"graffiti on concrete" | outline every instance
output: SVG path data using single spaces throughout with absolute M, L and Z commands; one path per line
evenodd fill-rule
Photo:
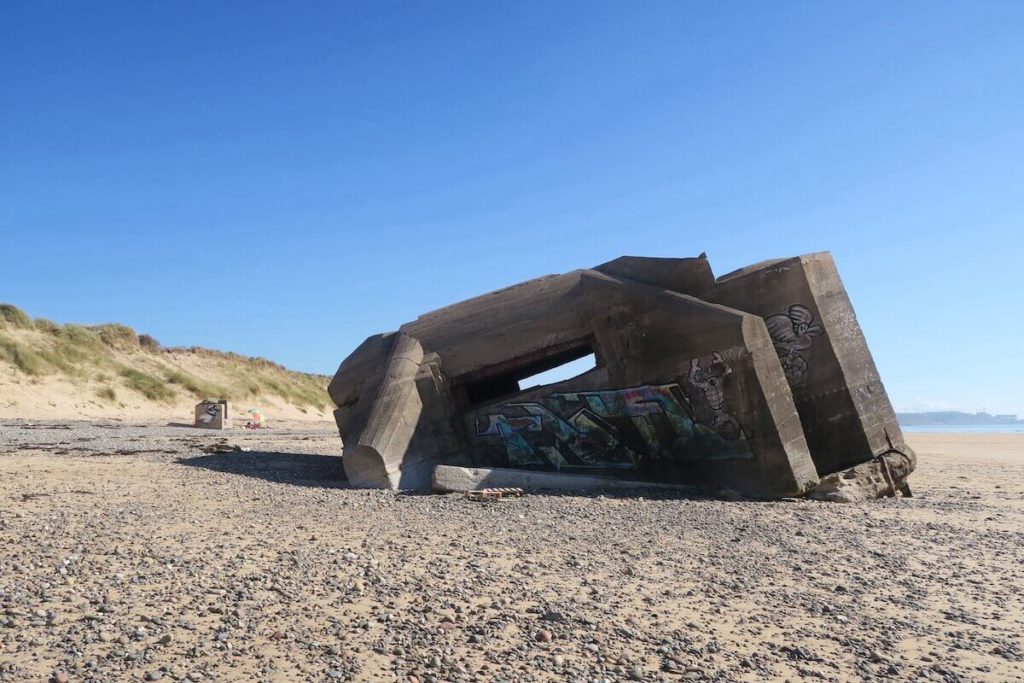
M 696 417 L 690 396 L 678 383 L 642 386 L 624 389 L 558 393 L 522 401 L 514 401 L 484 409 L 473 416 L 475 435 L 488 443 L 502 446 L 506 466 L 557 470 L 579 468 L 636 469 L 645 460 L 659 461 L 744 459 L 753 457 L 738 422 L 724 412 L 724 394 L 718 395 L 710 388 L 717 385 L 720 393 L 723 375 L 716 374 L 721 368 L 713 363 L 704 371 L 698 363 L 693 391 L 704 398 L 710 391 L 716 407 L 711 407 L 709 422 L 703 423 Z
M 805 384 L 809 367 L 807 357 L 815 338 L 823 333 L 823 327 L 816 323 L 812 311 L 804 305 L 794 304 L 789 307 L 786 313 L 773 315 L 764 319 L 787 378 L 792 387 L 801 387 Z
M 743 434 L 739 422 L 725 411 L 725 380 L 734 372 L 719 352 L 713 352 L 711 363 L 702 366 L 700 357 L 691 359 L 689 372 L 686 378 L 687 385 L 698 391 L 698 395 L 706 405 L 708 415 L 705 419 L 716 432 L 727 439 L 737 439 Z M 695 412 L 700 420 L 699 406 L 695 406 Z
M 217 403 L 207 404 L 202 414 L 199 414 L 198 421 L 203 424 L 209 424 L 216 420 L 220 414 L 222 409 L 222 405 Z

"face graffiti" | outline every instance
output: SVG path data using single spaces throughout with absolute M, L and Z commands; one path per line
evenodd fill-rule
M 801 387 L 805 384 L 809 367 L 807 356 L 814 342 L 814 338 L 822 335 L 824 331 L 821 325 L 815 323 L 814 316 L 810 309 L 800 304 L 795 304 L 790 306 L 785 314 L 777 314 L 765 318 L 765 322 L 789 383 L 794 387 Z
M 199 422 L 205 424 L 211 423 L 217 418 L 221 411 L 221 404 L 208 404 L 204 410 L 204 414 L 199 417 Z
M 522 401 L 514 401 L 482 410 L 472 416 L 473 432 L 484 443 L 501 447 L 504 464 L 514 467 L 562 470 L 576 468 L 635 469 L 645 460 L 663 461 L 743 459 L 753 457 L 738 422 L 725 412 L 725 381 L 733 372 L 717 352 L 702 365 L 700 358 L 691 362 L 686 384 L 647 385 L 624 389 L 558 393 Z

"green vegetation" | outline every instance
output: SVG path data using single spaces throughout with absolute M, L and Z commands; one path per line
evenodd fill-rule
M 32 322 L 28 315 L 14 305 L 4 303 L 0 303 L 0 321 L 8 324 L 14 327 L 26 329 L 33 327 Z
M 59 334 L 61 326 L 54 322 L 44 318 L 36 318 L 34 322 L 34 328 L 46 334 L 55 335 Z
M 329 381 L 327 377 L 289 371 L 274 363 L 261 358 L 247 358 L 233 354 L 226 354 L 219 364 L 222 372 L 231 376 L 236 381 L 232 384 L 243 385 L 251 396 L 267 395 L 280 397 L 289 403 L 300 408 L 310 406 L 322 411 L 328 407 L 329 401 L 326 388 Z
M 168 388 L 161 380 L 146 373 L 129 367 L 122 367 L 120 374 L 125 380 L 127 386 L 141 393 L 148 398 L 152 400 L 163 401 L 171 401 L 174 397 L 174 391 Z
M 5 360 L 29 375 L 39 375 L 45 373 L 45 361 L 35 352 L 26 346 L 4 336 L 0 336 L 0 360 Z
M 115 390 L 119 384 L 138 392 L 150 400 L 172 402 L 182 397 L 285 401 L 304 412 L 307 408 L 324 411 L 331 405 L 326 392 L 329 377 L 293 372 L 267 359 L 194 347 L 165 349 L 150 335 L 138 335 L 131 327 L 115 324 L 89 326 L 57 323 L 41 318 L 34 321 L 16 306 L 0 303 L 0 362 L 30 377 L 29 384 L 37 382 L 39 376 L 56 375 L 79 385 L 96 382 L 90 392 L 109 403 L 121 403 Z
M 131 328 L 120 324 L 103 324 L 88 328 L 96 333 L 101 343 L 109 348 L 126 351 L 130 351 L 139 348 L 139 338 L 135 331 Z
M 84 379 L 87 375 L 86 366 L 94 363 L 97 358 L 102 356 L 103 352 L 96 335 L 87 328 L 75 325 L 59 326 L 44 320 L 41 328 L 37 320 L 37 329 L 52 338 L 52 344 L 41 344 L 36 347 L 37 354 L 45 361 L 47 372 L 60 372 L 77 379 Z
M 222 398 L 226 399 L 231 397 L 231 392 L 224 388 L 208 382 L 204 382 L 193 376 L 185 372 L 177 370 L 169 370 L 166 376 L 167 383 L 175 384 L 182 387 L 191 393 L 195 398 Z
M 305 376 L 301 379 L 293 379 L 283 376 L 261 378 L 262 384 L 270 389 L 270 393 L 276 394 L 282 397 L 287 401 L 298 407 L 309 405 L 321 410 L 327 408 L 327 401 L 326 382 L 322 385 L 311 376 Z
M 146 334 L 142 334 L 138 336 L 138 343 L 143 349 L 154 352 L 159 351 L 161 347 L 160 342 L 150 335 Z
M 98 352 L 102 349 L 102 343 L 98 335 L 94 329 L 89 327 L 75 324 L 66 324 L 59 327 L 53 335 L 63 342 L 82 348 L 88 348 Z

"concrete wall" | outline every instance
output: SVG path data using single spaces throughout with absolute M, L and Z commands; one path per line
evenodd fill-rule
M 720 278 L 707 298 L 728 305 L 737 305 L 764 318 L 790 385 L 808 443 L 820 473 L 826 474 L 850 467 L 894 448 L 914 456 L 906 444 L 851 304 L 830 253 L 820 253 L 779 261 Z
M 343 362 L 329 388 L 345 448 L 344 466 L 353 485 L 427 489 L 434 466 L 505 467 L 613 476 L 623 479 L 732 488 L 757 496 L 803 494 L 818 483 L 819 475 L 870 459 L 887 449 L 902 447 L 902 438 L 844 291 L 828 254 L 762 263 L 715 281 L 706 258 L 680 259 L 621 258 L 593 269 L 540 278 L 426 314 L 393 333 L 371 337 Z M 552 385 L 521 391 L 517 380 L 585 352 L 594 352 L 598 367 L 583 375 Z

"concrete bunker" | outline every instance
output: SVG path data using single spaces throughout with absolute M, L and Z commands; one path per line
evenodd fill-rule
M 196 404 L 194 426 L 199 428 L 214 429 L 230 429 L 231 425 L 230 418 L 228 412 L 228 401 L 224 399 L 205 399 Z
M 344 446 L 344 468 L 355 486 L 429 490 L 437 466 L 548 472 L 642 482 L 728 488 L 754 496 L 773 497 L 807 494 L 838 500 L 854 500 L 909 491 L 905 481 L 915 465 L 829 253 L 763 262 L 715 279 L 706 258 L 620 258 L 593 268 L 538 278 L 422 315 L 393 332 L 370 337 L 342 362 L 329 388 Z M 542 386 L 520 386 L 522 379 L 590 355 L 594 366 L 574 377 Z

